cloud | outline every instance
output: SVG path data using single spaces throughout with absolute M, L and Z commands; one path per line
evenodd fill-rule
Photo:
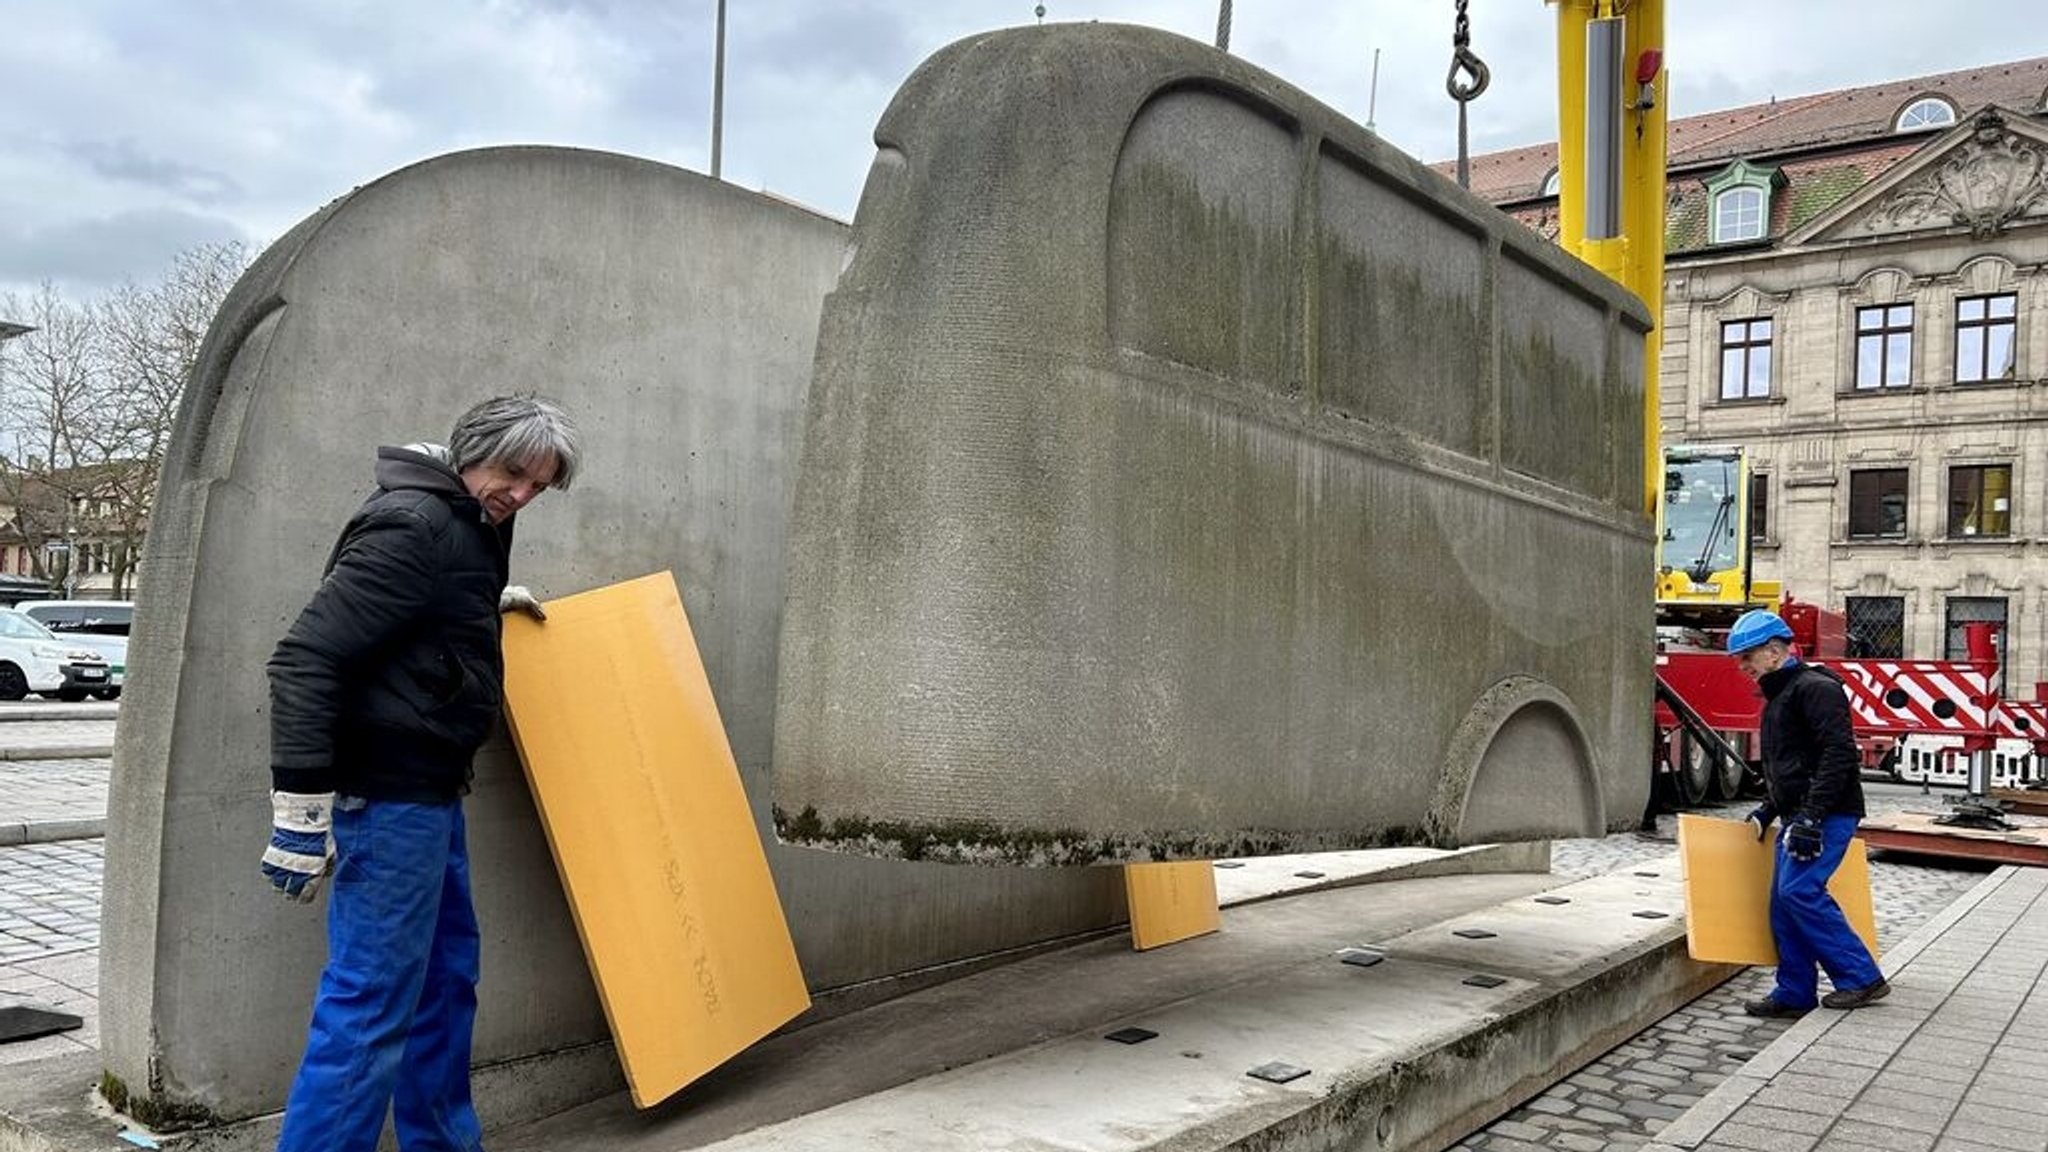
M 119 212 L 106 216 L 63 220 L 41 228 L 10 229 L 0 225 L 0 287 L 28 286 L 47 280 L 66 288 L 92 293 L 128 279 L 144 277 L 168 265 L 176 253 L 199 244 L 251 239 L 232 220 L 170 208 L 146 208 Z
M 77 140 L 60 144 L 61 149 L 94 172 L 113 180 L 134 183 L 161 190 L 181 198 L 204 204 L 214 204 L 240 195 L 240 187 L 232 178 L 220 172 L 147 153 L 131 138 L 123 137 L 115 140 Z
M 0 127 L 0 281 L 146 279 L 179 240 L 276 235 L 332 198 L 404 165 L 456 149 L 499 143 L 545 143 L 616 151 L 700 169 L 708 166 L 714 3 L 665 0 L 283 0 L 195 20 L 192 7 L 151 0 L 71 0 L 11 6 L 0 44 L 0 76 L 8 76 L 8 115 Z M 901 82 L 927 57 L 961 36 L 1033 22 L 1031 0 L 730 0 L 723 160 L 725 177 L 850 217 L 872 156 L 871 131 Z M 1682 114 L 2015 58 L 2038 51 L 2000 5 L 1885 5 L 1885 20 L 1871 20 L 1866 0 L 1721 0 L 1716 5 L 1667 5 L 1674 110 Z M 1372 53 L 1381 49 L 1376 128 L 1387 141 L 1431 161 L 1456 152 L 1456 109 L 1444 92 L 1452 23 L 1451 5 L 1267 0 L 1234 5 L 1233 50 L 1361 123 L 1372 105 Z M 1556 133 L 1555 10 L 1532 0 L 1472 7 L 1472 45 L 1493 69 L 1493 88 L 1469 109 L 1474 152 L 1542 142 Z M 1217 5 L 1176 0 L 1046 0 L 1047 21 L 1121 21 L 1164 28 L 1205 43 L 1213 39 Z M 1811 51 L 1759 52 L 1756 28 Z

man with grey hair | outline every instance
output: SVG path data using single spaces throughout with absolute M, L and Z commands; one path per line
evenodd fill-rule
M 500 611 L 542 612 L 527 590 L 506 585 L 515 514 L 545 490 L 570 486 L 580 460 L 578 430 L 556 403 L 527 395 L 488 399 L 461 415 L 447 444 L 378 449 L 375 491 L 348 522 L 327 561 L 324 580 L 269 659 L 273 830 L 261 870 L 280 894 L 310 903 L 331 870 L 328 949 L 303 1060 L 287 1101 L 279 1152 L 373 1152 L 389 1109 L 405 1152 L 468 1152 L 482 1146 L 468 1080 L 481 941 L 471 896 L 461 796 L 467 791 L 472 759 L 499 716 L 503 689 Z

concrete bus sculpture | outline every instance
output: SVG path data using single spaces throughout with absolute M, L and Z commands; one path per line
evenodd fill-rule
M 911 76 L 887 111 L 853 231 L 853 258 L 825 305 L 792 528 L 775 740 L 777 827 L 786 838 L 881 854 L 1048 863 L 1578 835 L 1635 824 L 1644 808 L 1650 692 L 1650 537 L 1639 509 L 1644 310 L 1610 282 L 1293 88 L 1227 55 L 1145 28 L 1079 24 L 988 33 L 945 48 Z
M 333 531 L 365 487 L 370 443 L 436 433 L 479 394 L 531 387 L 561 396 L 584 423 L 589 464 L 574 496 L 524 516 L 515 571 L 546 595 L 676 571 L 758 820 L 768 822 L 771 734 L 778 799 L 824 837 L 890 833 L 887 851 L 939 858 L 931 833 L 986 817 L 990 850 L 1030 860 L 1586 832 L 1635 819 L 1646 787 L 1649 534 L 1635 511 L 1641 311 L 1586 270 L 1282 83 L 1191 41 L 1131 28 L 1081 25 L 979 36 L 938 54 L 889 110 L 848 260 L 844 225 L 656 163 L 570 149 L 496 149 L 436 158 L 367 185 L 311 217 L 261 256 L 218 317 L 188 391 L 155 506 L 109 812 L 100 1035 L 110 1089 L 151 1120 L 191 1123 L 247 1117 L 281 1105 L 320 957 L 319 917 L 272 899 L 254 865 L 267 825 L 263 659 L 315 581 Z M 769 856 L 810 985 L 831 1011 L 1120 920 L 1121 879 L 1113 869 L 958 868 L 772 846 Z M 502 739 L 479 756 L 469 824 L 485 950 L 475 1085 L 487 1123 L 553 1110 L 618 1086 L 602 1019 L 525 787 Z M 1079 830 L 1020 853 L 1033 829 Z
M 186 398 L 155 506 L 109 810 L 101 990 L 102 1058 L 129 1105 L 157 1122 L 230 1120 L 279 1108 L 300 1048 L 322 951 L 321 912 L 278 901 L 256 869 L 268 822 L 264 659 L 316 582 L 334 531 L 367 488 L 373 444 L 443 434 L 463 406 L 491 392 L 535 388 L 561 397 L 583 423 L 589 467 L 572 499 L 540 502 L 522 516 L 514 573 L 544 595 L 565 594 L 669 568 L 691 603 L 700 647 L 753 805 L 765 831 L 784 532 L 821 300 L 844 259 L 844 224 L 685 171 L 629 157 L 557 148 L 504 148 L 439 157 L 375 180 L 317 213 L 267 250 L 234 291 L 214 326 Z M 484 957 L 476 1049 L 478 1102 L 488 1124 L 544 1113 L 612 1091 L 621 1083 L 597 999 L 521 772 L 504 738 L 479 755 L 468 815 Z M 769 855 L 807 977 L 825 1012 L 908 988 L 961 962 L 1108 926 L 1121 919 L 1121 881 L 1108 871 L 974 870 L 847 857 L 770 844 Z

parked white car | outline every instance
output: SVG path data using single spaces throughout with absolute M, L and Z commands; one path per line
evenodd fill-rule
M 17 610 L 0 610 L 0 700 L 19 700 L 32 692 L 67 700 L 83 700 L 87 694 L 104 691 L 110 687 L 110 667 L 96 652 L 61 640 L 43 626 Z
M 50 630 L 65 644 L 97 652 L 109 667 L 108 684 L 92 693 L 106 699 L 116 699 L 124 682 L 128 636 L 133 620 L 133 602 L 122 600 L 31 600 L 14 605 L 16 609 Z

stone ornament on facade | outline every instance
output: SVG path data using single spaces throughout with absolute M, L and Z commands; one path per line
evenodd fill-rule
M 1931 225 L 1952 224 L 1969 227 L 1973 238 L 1983 240 L 1999 234 L 2008 223 L 2042 206 L 2044 158 L 2040 146 L 2009 131 L 2004 118 L 1993 108 L 1978 114 L 1970 137 L 1937 166 L 1899 187 L 1864 220 L 1862 230 L 1871 233 L 1902 231 Z

